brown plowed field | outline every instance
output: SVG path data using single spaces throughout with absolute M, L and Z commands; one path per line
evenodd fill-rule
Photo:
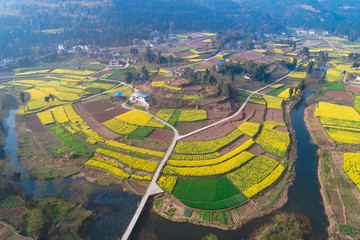
M 247 150 L 248 152 L 254 154 L 252 155 L 258 156 L 264 154 L 265 152 L 259 145 L 255 144 L 253 144 L 253 146 L 249 149 Z
M 46 129 L 43 125 L 39 119 L 37 115 L 29 115 L 25 117 L 25 121 L 26 127 L 30 130 L 34 132 L 40 132 L 45 130 Z
M 1 209 L 0 212 L 0 218 L 5 219 L 11 219 L 21 215 L 24 211 L 25 213 L 25 208 L 23 207 L 15 207 L 17 208 L 5 209 Z
M 163 141 L 170 141 L 172 140 L 174 136 L 173 131 L 164 129 L 155 129 L 147 138 L 148 140 Z
M 97 78 L 100 78 L 104 75 L 109 73 L 113 73 L 116 71 L 113 71 L 109 69 L 109 70 L 98 72 L 100 73 L 97 73 L 91 77 Z
M 120 135 L 114 132 L 107 128 L 103 125 L 97 121 L 91 116 L 86 112 L 81 103 L 77 103 L 73 105 L 74 110 L 85 120 L 90 127 L 100 135 L 106 138 L 114 140 L 120 137 Z
M 278 131 L 280 132 L 287 133 L 288 133 L 287 128 L 283 126 L 277 126 L 273 129 Z
M 216 64 L 217 63 L 222 61 L 220 60 L 215 58 L 211 58 L 213 59 L 210 59 L 206 61 L 202 62 L 198 65 L 193 68 L 197 69 L 203 69 L 210 68 Z
M 88 114 L 95 118 L 98 122 L 102 123 L 107 121 L 119 115 L 127 112 L 131 110 L 129 110 L 121 107 L 119 107 L 115 104 L 114 104 L 104 101 L 100 100 L 102 101 L 97 101 L 83 104 L 84 108 Z
M 354 99 L 353 95 L 347 92 L 333 91 L 326 91 L 324 95 L 322 96 L 324 97 L 331 98 L 335 98 L 348 100 L 353 101 Z
M 349 90 L 357 94 L 360 94 L 360 87 L 353 86 L 349 86 L 348 89 Z
M 282 110 L 272 109 L 267 109 L 266 120 L 267 121 L 280 122 L 284 122 L 283 115 L 283 114 Z
M 218 139 L 223 137 L 231 133 L 235 128 L 230 122 L 225 123 L 219 124 L 215 126 L 183 139 L 182 141 L 205 141 Z
M 255 112 L 251 118 L 248 120 L 251 122 L 257 123 L 261 124 L 263 120 L 264 115 L 266 107 L 265 105 L 256 104 L 252 103 L 248 103 L 245 108 L 245 113 L 250 113 L 255 111 Z
M 234 61 L 244 60 L 246 59 L 253 60 L 257 58 L 259 58 L 263 56 L 264 55 L 259 53 L 248 51 L 247 52 L 243 52 L 237 53 L 234 54 L 229 57 L 229 60 L 236 60 Z
M 112 119 L 117 116 L 127 112 L 130 110 L 121 107 L 117 107 L 113 109 L 109 109 L 103 112 L 98 113 L 93 115 L 94 118 L 98 121 L 102 123 Z
M 245 135 L 244 135 L 242 136 L 233 142 L 233 143 L 226 147 L 220 150 L 220 154 L 222 154 L 223 155 L 232 151 L 243 144 L 251 138 Z

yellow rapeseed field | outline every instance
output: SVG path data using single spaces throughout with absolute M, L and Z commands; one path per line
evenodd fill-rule
M 274 183 L 281 175 L 284 170 L 284 167 L 280 164 L 279 164 L 274 171 L 269 174 L 265 179 L 249 188 L 243 191 L 243 193 L 246 197 L 250 198 L 252 197 Z
M 356 186 L 360 191 L 360 154 L 352 153 L 344 153 L 343 159 L 344 157 L 344 163 L 343 167 L 344 171 L 351 180 Z
M 269 96 L 263 96 L 263 97 L 267 103 L 267 107 L 271 109 L 277 109 L 281 110 L 282 108 L 283 99 L 281 98 Z
M 190 176 L 194 177 L 209 176 L 214 176 L 226 173 L 238 168 L 239 167 L 254 157 L 254 155 L 248 152 L 245 151 L 241 153 L 232 158 L 227 161 L 214 165 L 199 167 L 176 167 L 168 165 L 164 167 L 163 173 L 165 174 L 179 176 Z
M 74 70 L 60 69 L 56 69 L 51 72 L 51 73 L 68 74 L 77 75 L 86 76 L 96 73 L 95 71 L 83 70 Z
M 45 112 L 41 112 L 37 114 L 37 115 L 42 123 L 44 125 L 51 124 L 55 122 L 52 114 L 51 111 L 43 111 Z
M 239 126 L 238 129 L 244 133 L 245 134 L 251 137 L 252 137 L 258 132 L 260 125 L 260 124 L 249 122 L 245 122 Z
M 344 76 L 341 71 L 339 71 L 334 69 L 330 69 L 328 70 L 327 71 L 326 78 L 327 82 L 331 82 L 340 81 L 342 80 Z
M 161 176 L 157 182 L 158 184 L 162 189 L 170 194 L 173 192 L 175 186 L 177 181 L 177 177 L 173 176 L 165 175 L 161 175 Z
M 289 77 L 293 78 L 297 78 L 302 79 L 306 78 L 307 73 L 305 72 L 295 72 L 289 75 Z
M 138 110 L 133 110 L 128 112 L 127 112 L 116 117 L 116 119 L 122 121 L 126 122 L 130 124 L 141 126 L 146 126 L 148 123 L 152 118 L 153 117 L 145 112 Z
M 117 176 L 124 178 L 129 178 L 130 176 L 129 174 L 120 169 L 119 168 L 114 161 L 107 161 L 99 157 L 92 157 L 88 162 L 87 160 L 86 165 L 103 169 L 108 171 L 116 175 Z
M 316 116 L 321 117 L 340 119 L 359 122 L 360 120 L 360 116 L 358 112 L 353 108 L 352 107 L 344 106 L 339 105 L 325 102 L 319 102 L 318 106 L 316 109 Z
M 207 114 L 206 110 L 182 110 L 180 115 L 178 119 L 179 122 L 188 122 L 195 121 L 206 120 L 207 118 Z

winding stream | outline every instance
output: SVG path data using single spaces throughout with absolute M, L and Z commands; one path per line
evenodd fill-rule
M 328 224 L 322 203 L 317 175 L 317 165 L 318 159 L 316 155 L 317 147 L 311 141 L 310 135 L 305 125 L 304 119 L 304 99 L 291 110 L 291 119 L 296 135 L 297 140 L 298 158 L 296 165 L 296 177 L 294 183 L 289 192 L 289 201 L 279 211 L 300 213 L 305 215 L 309 218 L 314 229 L 319 235 L 319 239 L 325 239 L 327 236 L 326 228 Z M 89 197 L 89 201 L 87 208 L 96 211 L 97 215 L 94 219 L 88 221 L 83 228 L 83 236 L 87 239 L 116 239 L 121 237 L 132 217 L 141 198 L 132 193 L 126 193 L 122 191 L 121 186 L 113 185 L 107 187 L 93 184 L 95 191 Z M 270 222 L 273 214 L 268 215 L 262 218 L 256 219 L 245 225 L 238 231 L 224 231 L 216 229 L 199 226 L 187 223 L 174 223 L 148 211 L 145 211 L 143 216 L 138 223 L 134 230 L 133 239 L 138 239 L 142 229 L 153 230 L 157 236 L 159 240 L 166 239 L 181 240 L 185 239 L 190 240 L 194 239 L 198 240 L 210 232 L 215 233 L 221 239 L 235 240 L 243 239 L 247 239 L 252 232 L 265 224 Z M 30 178 L 29 175 L 21 164 L 17 155 L 17 136 L 14 130 L 16 113 L 16 110 L 10 110 L 5 122 L 8 127 L 8 135 L 6 141 L 5 151 L 10 158 L 10 163 L 16 167 L 16 171 L 21 172 L 21 185 L 23 190 L 27 195 L 34 196 L 53 196 L 56 191 L 54 181 L 50 180 L 39 182 Z M 70 188 L 72 184 L 77 184 L 81 179 L 74 179 L 70 178 L 62 180 L 67 184 L 62 193 L 65 198 L 71 200 L 71 193 Z M 305 98 L 309 97 L 312 93 L 306 93 Z M 44 191 L 44 182 L 46 185 L 46 191 Z
M 97 215 L 94 219 L 87 222 L 83 229 L 83 234 L 85 238 L 95 240 L 104 238 L 109 240 L 116 239 L 123 234 L 133 214 L 136 210 L 140 197 L 132 193 L 124 192 L 120 185 L 103 186 L 88 182 L 92 185 L 94 192 L 89 195 L 89 200 L 86 209 L 95 210 Z M 17 136 L 15 132 L 16 109 L 11 109 L 8 113 L 4 120 L 5 124 L 8 129 L 5 148 L 6 157 L 10 158 L 11 170 L 21 173 L 21 179 L 19 183 L 23 192 L 29 196 L 38 196 L 42 197 L 55 196 L 59 189 L 58 183 L 52 180 L 39 181 L 31 178 L 19 160 L 17 153 L 18 145 L 17 140 Z M 83 178 L 63 178 L 61 182 L 61 194 L 65 199 L 75 201 L 71 193 L 71 186 L 79 184 L 80 181 L 87 181 Z M 7 175 L 11 178 L 11 172 Z

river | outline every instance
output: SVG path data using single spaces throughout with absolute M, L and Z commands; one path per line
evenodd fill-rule
M 299 213 L 303 214 L 309 218 L 314 229 L 319 235 L 319 239 L 326 239 L 327 235 L 326 228 L 328 224 L 319 190 L 319 182 L 317 176 L 317 167 L 318 159 L 316 155 L 317 147 L 311 141 L 310 135 L 305 125 L 304 118 L 304 113 L 305 101 L 301 100 L 291 111 L 291 119 L 297 141 L 298 157 L 296 165 L 296 177 L 294 183 L 289 192 L 289 201 L 279 210 L 290 213 Z M 122 191 L 121 186 L 113 185 L 108 187 L 93 184 L 95 192 L 90 195 L 87 208 L 96 211 L 97 217 L 87 222 L 82 231 L 84 238 L 96 240 L 101 239 L 116 239 L 121 237 L 132 217 L 141 198 L 132 193 L 127 193 Z M 214 233 L 221 239 L 233 240 L 247 239 L 252 232 L 272 220 L 273 214 L 254 220 L 246 224 L 239 231 L 227 231 L 199 226 L 187 223 L 176 223 L 172 222 L 146 210 L 134 230 L 132 239 L 138 239 L 141 231 L 144 229 L 153 231 L 159 240 L 168 239 L 176 240 L 179 239 L 198 240 L 210 232 Z M 31 179 L 28 174 L 19 161 L 16 151 L 18 147 L 17 142 L 17 136 L 14 130 L 16 113 L 16 110 L 11 110 L 5 120 L 8 130 L 7 143 L 5 149 L 9 157 L 11 157 L 10 162 L 17 167 L 21 174 L 23 191 L 28 195 L 47 196 L 52 196 L 56 191 L 52 180 L 46 180 L 46 191 L 44 191 L 43 183 L 39 185 L 39 181 Z M 71 200 L 70 186 L 84 180 L 68 178 L 63 180 L 68 184 L 63 193 L 64 198 Z M 309 97 L 312 93 L 306 93 L 305 98 Z

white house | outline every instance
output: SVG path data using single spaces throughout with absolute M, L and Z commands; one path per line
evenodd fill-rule
M 356 81 L 360 81 L 360 75 L 357 75 L 356 77 Z
M 143 104 L 149 106 L 148 102 L 146 101 L 149 101 L 150 97 L 149 95 L 143 93 L 135 92 L 137 93 L 132 93 L 129 99 L 131 100 L 129 101 L 131 101 Z

